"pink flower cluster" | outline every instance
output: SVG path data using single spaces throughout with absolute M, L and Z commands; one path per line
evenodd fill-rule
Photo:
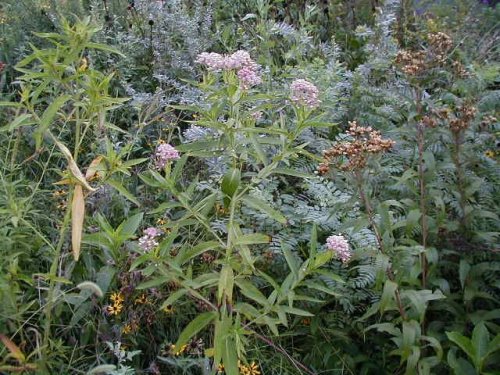
M 303 79 L 297 79 L 292 82 L 291 87 L 291 100 L 297 105 L 303 105 L 308 107 L 312 109 L 318 107 L 320 103 L 318 96 L 319 95 L 319 91 L 315 85 Z
M 244 90 L 248 90 L 249 88 L 259 84 L 263 82 L 258 72 L 248 67 L 243 67 L 243 68 L 239 70 L 237 74 L 240 81 L 241 86 Z
M 148 252 L 150 251 L 159 245 L 159 244 L 156 238 L 160 236 L 162 232 L 158 229 L 154 227 L 149 227 L 143 231 L 143 236 L 139 238 L 139 245 L 144 251 Z
M 329 250 L 335 252 L 337 257 L 344 263 L 347 263 L 350 259 L 352 255 L 347 240 L 341 235 L 332 235 L 327 238 L 326 245 Z
M 236 70 L 242 88 L 246 90 L 253 86 L 260 84 L 262 80 L 259 73 L 259 65 L 254 61 L 252 59 L 247 51 L 239 50 L 230 55 L 223 55 L 216 53 L 209 53 L 205 52 L 198 55 L 196 62 L 206 66 L 209 71 L 223 71 Z
M 168 161 L 175 159 L 179 159 L 180 157 L 179 153 L 174 147 L 169 144 L 161 143 L 163 144 L 158 145 L 155 152 L 155 162 L 156 168 L 160 170 L 164 168 Z

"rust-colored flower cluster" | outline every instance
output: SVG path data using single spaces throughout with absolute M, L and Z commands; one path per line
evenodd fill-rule
M 468 128 L 471 122 L 474 118 L 477 111 L 476 108 L 470 105 L 464 104 L 457 109 L 457 117 L 449 121 L 449 126 L 451 131 L 457 133 Z
M 424 127 L 429 128 L 433 128 L 437 127 L 438 123 L 438 121 L 433 117 L 429 115 L 424 115 L 421 121 L 421 123 Z
M 365 168 L 368 158 L 372 155 L 386 152 L 394 146 L 395 142 L 389 139 L 383 139 L 380 132 L 369 127 L 363 127 L 358 125 L 356 121 L 349 122 L 350 127 L 347 133 L 353 138 L 353 140 L 340 142 L 330 149 L 323 151 L 323 161 L 319 166 L 317 171 L 321 174 L 328 173 L 330 164 L 335 164 L 338 169 L 345 171 L 353 171 Z
M 411 76 L 415 76 L 421 74 L 427 67 L 425 59 L 426 55 L 424 51 L 399 51 L 396 57 L 396 63 L 401 66 L 401 70 L 406 74 Z
M 428 34 L 427 39 L 428 39 L 430 48 L 432 51 L 436 60 L 440 62 L 444 62 L 446 58 L 446 53 L 452 48 L 453 44 L 451 37 L 446 34 L 442 32 L 438 32 L 436 33 L 432 33 Z
M 435 67 L 444 65 L 446 62 L 448 54 L 453 45 L 452 39 L 446 34 L 442 32 L 428 34 L 427 38 L 429 43 L 429 47 L 427 50 L 411 51 L 407 51 L 405 50 L 399 51 L 396 57 L 396 64 L 400 66 L 401 70 L 406 74 L 410 76 L 416 76 L 420 75 L 426 71 Z M 451 66 L 456 75 L 462 77 L 467 77 L 468 73 L 460 62 L 454 61 Z
M 453 71 L 458 77 L 462 78 L 466 78 L 470 76 L 470 74 L 469 73 L 459 61 L 453 61 L 451 66 Z
M 487 115 L 483 117 L 481 123 L 480 122 L 481 129 L 484 129 L 497 122 L 498 121 L 496 117 L 489 115 Z

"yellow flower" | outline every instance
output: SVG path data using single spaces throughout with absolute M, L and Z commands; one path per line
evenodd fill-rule
M 63 210 L 67 208 L 67 202 L 65 200 L 61 201 L 60 203 L 58 203 L 57 207 L 59 210 Z
M 168 305 L 162 309 L 162 311 L 168 314 L 174 313 L 173 312 L 174 310 L 172 305 Z
M 61 190 L 55 190 L 57 191 L 53 192 L 53 197 L 55 198 L 63 196 L 67 194 L 68 193 L 64 190 L 60 189 Z
M 87 70 L 88 66 L 88 61 L 86 57 L 83 57 L 78 68 L 78 72 L 83 72 Z
M 494 158 L 495 156 L 495 151 L 491 150 L 487 150 L 485 153 L 485 156 L 489 158 Z
M 124 334 L 128 334 L 132 332 L 132 326 L 129 324 L 125 324 L 122 329 L 122 333 Z
M 225 215 L 230 211 L 222 205 L 218 203 L 216 203 L 215 208 L 217 214 L 221 215 Z
M 143 293 L 142 295 L 135 299 L 134 303 L 137 304 L 145 304 L 149 303 L 149 298 Z
M 217 367 L 217 373 L 220 374 L 224 372 L 224 366 L 221 362 Z
M 120 292 L 113 292 L 110 298 L 111 302 L 112 301 L 116 304 L 120 304 L 124 301 L 124 297 L 122 293 Z
M 176 356 L 178 356 L 186 351 L 187 347 L 187 345 L 186 344 L 182 346 L 181 346 L 180 350 L 176 350 L 176 348 L 175 344 L 171 344 L 173 345 L 170 345 L 170 352 Z
M 239 362 L 239 370 L 241 375 L 260 375 L 261 373 L 259 369 L 259 368 L 255 362 L 252 362 L 252 363 L 248 365 L 244 365 Z
M 106 309 L 109 314 L 117 316 L 116 315 L 120 314 L 123 308 L 123 306 L 124 305 L 115 303 L 116 304 L 110 305 L 108 305 Z

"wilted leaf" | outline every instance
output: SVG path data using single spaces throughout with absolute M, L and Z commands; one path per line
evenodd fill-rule
M 0 334 L 0 341 L 6 346 L 10 353 L 10 355 L 21 363 L 25 361 L 25 356 L 18 346 L 9 339 L 9 338 L 2 334 Z
M 83 193 L 83 189 L 81 185 L 76 185 L 74 191 L 72 203 L 72 247 L 74 259 L 76 261 L 79 259 L 81 243 L 83 229 L 83 225 L 85 213 L 85 203 Z

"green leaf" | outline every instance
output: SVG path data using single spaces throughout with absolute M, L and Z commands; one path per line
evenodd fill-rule
M 176 348 L 180 348 L 187 343 L 189 339 L 190 339 L 197 334 L 213 321 L 217 316 L 217 312 L 211 311 L 209 312 L 201 313 L 187 325 L 181 333 L 175 345 Z
M 22 107 L 22 105 L 21 103 L 13 102 L 4 101 L 0 101 L 0 107 Z
M 371 325 L 364 330 L 367 331 L 372 329 L 376 329 L 378 333 L 379 332 L 383 332 L 388 333 L 393 336 L 397 337 L 401 335 L 401 333 L 400 329 L 396 327 L 393 323 L 378 323 L 380 324 L 375 324 Z
M 119 182 L 113 179 L 110 179 L 106 180 L 107 185 L 108 184 L 118 191 L 119 193 L 132 202 L 138 206 L 140 206 L 140 202 Z
M 184 167 L 187 161 L 189 156 L 187 155 L 183 155 L 175 164 L 174 168 L 169 178 L 173 181 L 178 181 L 180 177 Z
M 194 206 L 192 210 L 199 213 L 204 216 L 208 214 L 208 213 L 214 206 L 217 197 L 217 193 L 215 192 L 214 192 L 203 199 Z
M 447 360 L 448 364 L 453 370 L 455 375 L 478 375 L 471 363 L 462 358 L 456 358 L 456 348 L 453 348 L 448 351 Z
M 219 247 L 219 243 L 215 241 L 208 241 L 199 244 L 186 251 L 180 251 L 176 258 L 175 258 L 179 265 L 183 264 L 195 257 L 209 250 L 213 250 Z
M 49 128 L 52 123 L 55 116 L 60 109 L 71 97 L 70 95 L 64 95 L 56 98 L 46 109 L 42 115 L 40 121 L 39 127 L 36 132 L 36 145 L 37 149 L 40 148 L 42 140 L 43 135 Z
M 490 342 L 488 346 L 488 350 L 485 356 L 485 358 L 489 356 L 491 354 L 495 352 L 500 350 L 500 334 L 497 334 L 494 339 Z
M 333 296 L 335 297 L 339 297 L 342 295 L 334 291 L 329 287 L 328 286 L 322 285 L 316 282 L 306 281 L 304 284 L 306 287 L 312 289 L 320 291 Z
M 459 269 L 459 277 L 462 288 L 463 290 L 465 286 L 465 282 L 471 268 L 470 264 L 464 259 L 462 259 L 460 260 Z
M 232 168 L 224 175 L 221 186 L 222 192 L 228 196 L 229 197 L 233 197 L 239 186 L 241 181 L 241 173 L 239 169 L 233 168 Z
M 283 305 L 279 307 L 284 311 L 291 314 L 296 315 L 307 317 L 311 317 L 315 315 L 305 310 L 304 310 L 292 307 L 285 305 Z
M 180 289 L 170 294 L 166 301 L 164 301 L 160 308 L 161 309 L 163 309 L 167 307 L 168 306 L 172 305 L 182 297 L 189 292 L 188 291 L 187 289 Z
M 268 243 L 271 241 L 271 237 L 268 235 L 263 234 L 259 233 L 255 233 L 251 234 L 247 234 L 239 236 L 234 240 L 234 246 L 243 245 L 264 244 Z
M 467 354 L 470 359 L 474 361 L 476 357 L 476 351 L 471 342 L 470 339 L 464 336 L 457 332 L 446 332 L 448 339 L 455 343 L 457 345 Z
M 238 367 L 238 360 L 235 340 L 230 336 L 226 336 L 226 340 L 224 342 L 222 352 L 222 360 L 224 364 L 224 371 L 226 375 L 239 375 L 240 373 Z
M 266 166 L 269 164 L 267 157 L 264 151 L 255 134 L 250 134 L 250 139 L 253 145 L 256 152 L 258 158 L 263 165 Z
M 271 218 L 277 221 L 282 224 L 286 224 L 287 222 L 286 218 L 280 212 L 269 206 L 269 204 L 261 199 L 250 196 L 246 196 L 242 199 L 247 205 L 266 214 Z
M 288 247 L 287 247 L 283 242 L 281 247 L 286 261 L 291 271 L 294 275 L 296 277 L 298 276 L 299 266 L 297 260 L 292 253 Z
M 233 269 L 227 264 L 225 264 L 222 269 L 220 273 L 219 281 L 218 286 L 218 293 L 217 295 L 219 304 L 225 303 L 222 298 L 225 293 L 227 297 L 227 303 L 232 303 L 232 298 L 234 283 L 234 276 Z
M 103 51 L 111 53 L 116 54 L 122 57 L 126 57 L 125 55 L 116 49 L 108 45 L 104 44 L 90 42 L 86 44 L 86 47 L 90 49 L 94 49 Z
M 310 258 L 314 258 L 317 252 L 317 243 L 318 245 L 317 236 L 317 226 L 315 222 L 312 226 L 310 243 L 309 252 L 309 256 Z
M 304 172 L 303 172 L 288 168 L 277 168 L 273 170 L 273 173 L 277 174 L 281 174 L 295 177 L 304 178 L 306 179 L 314 176 L 308 173 Z
M 236 285 L 238 286 L 242 294 L 248 298 L 249 298 L 257 302 L 263 306 L 268 306 L 268 301 L 267 299 L 257 287 L 250 282 L 246 280 L 235 280 Z
M 143 213 L 141 212 L 130 217 L 120 224 L 116 231 L 118 232 L 120 237 L 124 237 L 124 239 L 128 239 L 133 238 L 143 219 Z
M 490 341 L 490 336 L 488 331 L 484 323 L 485 322 L 481 322 L 475 326 L 472 333 L 472 337 L 471 342 L 475 350 L 476 356 L 474 360 L 477 369 L 480 370 L 482 369 L 482 363 L 488 352 L 488 345 Z
M 146 158 L 137 158 L 139 159 L 134 159 L 126 161 L 121 164 L 121 167 L 129 168 L 135 165 L 140 164 L 150 159 Z
M 32 114 L 24 114 L 17 116 L 12 122 L 2 129 L 8 129 L 6 130 L 12 131 L 18 128 L 19 127 L 27 125 L 31 125 L 35 123 L 32 118 Z
M 390 309 L 394 309 L 396 308 L 394 300 L 395 298 L 395 293 L 398 287 L 398 285 L 390 280 L 386 280 L 383 290 L 381 298 L 379 307 L 379 311 L 382 315 L 386 310 Z
M 146 289 L 156 287 L 164 284 L 171 280 L 171 277 L 164 276 L 160 276 L 142 283 L 137 286 L 137 289 Z

